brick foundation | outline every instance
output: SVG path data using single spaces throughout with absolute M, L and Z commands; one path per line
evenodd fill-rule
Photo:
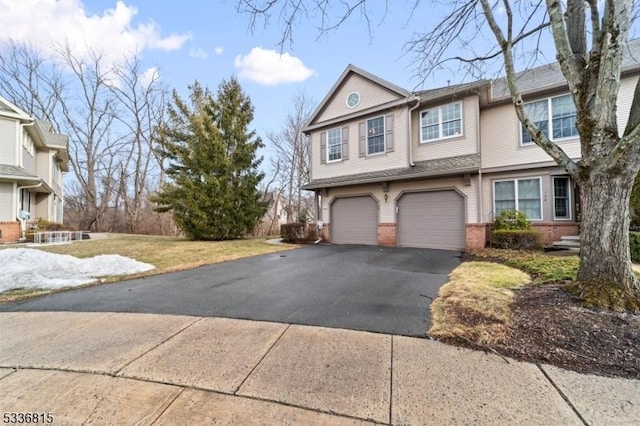
M 487 244 L 488 238 L 489 227 L 485 224 L 467 224 L 465 229 L 466 235 L 466 250 L 481 249 L 485 248 Z
M 542 243 L 546 246 L 550 245 L 555 241 L 559 241 L 562 236 L 572 236 L 579 235 L 579 227 L 576 222 L 558 223 L 559 222 L 549 223 L 538 223 L 532 222 L 532 229 L 542 233 Z M 489 244 L 491 235 L 491 224 L 466 224 L 466 249 L 479 249 L 483 248 Z
M 7 243 L 15 242 L 19 240 L 21 233 L 20 223 L 11 221 L 0 222 L 0 242 Z
M 396 225 L 393 223 L 379 223 L 377 229 L 377 244 L 380 246 L 385 246 L 392 247 L 396 246 Z
M 543 236 L 543 245 L 549 245 L 555 241 L 559 241 L 562 236 L 572 236 L 579 235 L 579 229 L 578 224 L 574 222 L 560 223 L 532 223 L 532 228 L 537 231 L 541 232 Z

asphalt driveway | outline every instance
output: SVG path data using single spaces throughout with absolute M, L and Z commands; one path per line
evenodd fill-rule
M 24 302 L 0 305 L 0 311 L 57 311 L 149 313 L 225 317 L 333 327 L 423 337 L 430 324 L 429 305 L 450 273 L 459 263 L 459 252 L 423 249 L 370 247 L 366 246 L 311 246 L 295 250 L 265 255 L 163 275 L 58 293 Z

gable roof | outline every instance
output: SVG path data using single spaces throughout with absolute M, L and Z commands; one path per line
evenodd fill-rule
M 8 116 L 14 118 L 25 120 L 32 121 L 32 118 L 24 111 L 12 103 L 8 100 L 0 96 L 0 115 Z
M 349 64 L 321 102 L 311 115 L 307 125 L 313 123 L 319 116 L 326 107 L 334 95 L 351 74 L 355 74 L 360 76 L 365 79 L 394 93 L 401 97 L 405 98 L 411 95 L 411 92 L 404 89 L 385 80 L 351 64 Z

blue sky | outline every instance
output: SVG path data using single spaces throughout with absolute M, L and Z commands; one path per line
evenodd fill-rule
M 413 0 L 367 1 L 372 29 L 371 37 L 361 14 L 355 13 L 348 21 L 335 31 L 319 36 L 317 19 L 301 20 L 295 28 L 293 45 L 285 44 L 281 52 L 279 43 L 282 27 L 276 18 L 265 28 L 260 22 L 252 32 L 249 28 L 250 16 L 236 12 L 236 0 L 183 0 L 179 2 L 166 2 L 147 0 L 23 0 L 0 0 L 0 25 L 14 38 L 31 42 L 44 48 L 59 39 L 71 39 L 75 46 L 87 44 L 116 58 L 135 50 L 140 52 L 145 67 L 156 67 L 163 82 L 183 95 L 187 95 L 187 86 L 196 79 L 214 90 L 223 79 L 236 75 L 255 106 L 254 127 L 267 144 L 267 132 L 280 129 L 297 93 L 302 91 L 317 102 L 321 101 L 347 65 L 351 63 L 407 89 L 436 87 L 463 82 L 461 75 L 446 71 L 436 72 L 423 83 L 415 76 L 413 64 L 415 56 L 405 52 L 405 44 L 414 32 L 424 32 L 450 9 L 429 8 L 432 3 L 427 1 L 411 18 L 410 11 Z M 275 59 L 281 53 L 285 54 L 286 72 L 278 68 Z M 479 44 L 489 46 L 490 40 L 474 35 Z

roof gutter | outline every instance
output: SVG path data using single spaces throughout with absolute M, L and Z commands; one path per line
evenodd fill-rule
M 16 154 L 17 152 L 17 163 L 20 167 L 24 167 L 23 159 L 24 133 L 24 128 L 26 127 L 35 126 L 35 121 L 24 123 L 19 123 L 19 141 L 20 145 L 17 149 Z M 35 157 L 35 151 L 34 155 Z M 35 150 L 35 146 L 34 149 Z
M 415 109 L 419 107 L 421 99 L 418 95 L 413 94 L 409 99 L 408 97 L 407 104 L 413 101 L 417 101 L 415 106 L 409 108 L 408 113 L 407 121 L 408 143 L 408 161 L 410 167 L 415 167 L 415 164 L 413 160 L 412 134 L 412 127 L 411 123 L 412 113 Z

